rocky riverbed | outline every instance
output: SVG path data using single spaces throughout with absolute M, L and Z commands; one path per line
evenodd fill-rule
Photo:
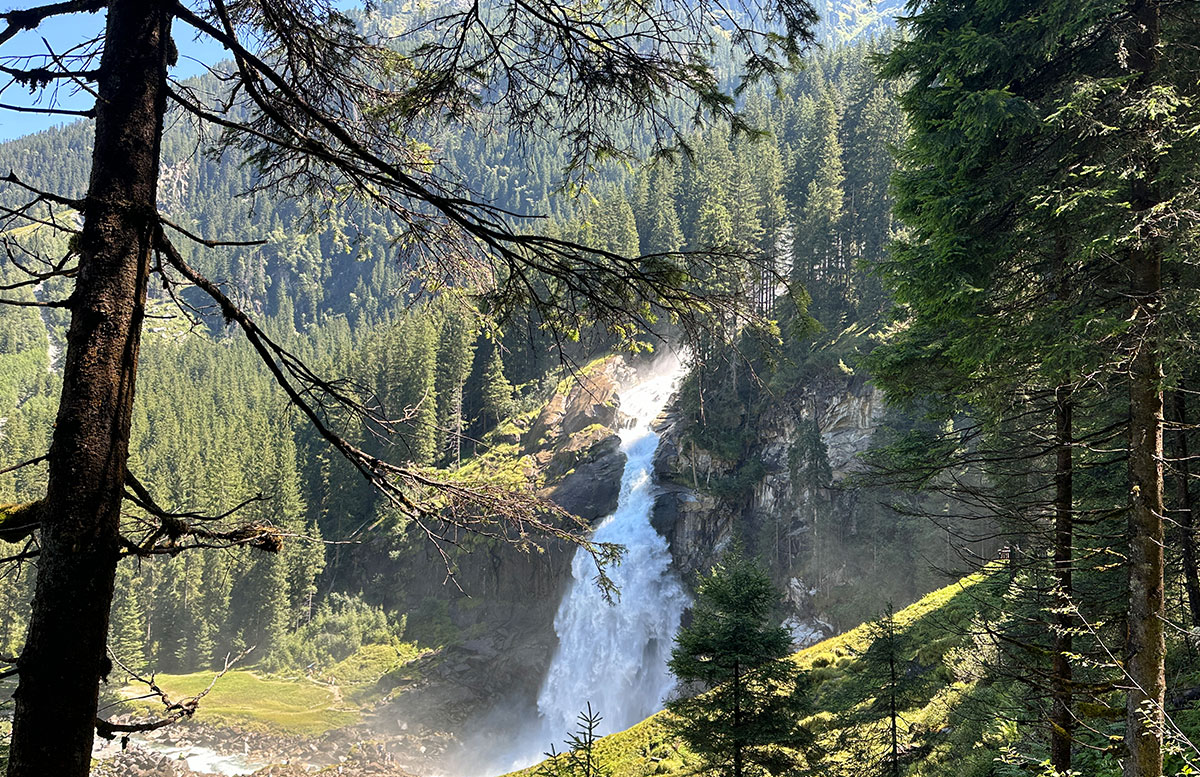
M 318 774 L 352 777 L 413 777 L 395 761 L 392 749 L 384 742 L 359 740 L 348 730 L 335 731 L 317 740 L 295 737 L 273 736 L 189 722 L 132 738 L 123 746 L 121 740 L 97 743 L 94 777 L 242 777 L 297 777 Z

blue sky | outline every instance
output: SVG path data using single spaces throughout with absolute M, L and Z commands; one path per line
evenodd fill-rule
M 0 47 L 0 57 L 6 59 L 13 56 L 45 53 L 47 47 L 42 38 L 58 53 L 80 42 L 102 34 L 105 17 L 103 13 L 91 14 L 73 14 L 49 20 L 36 30 L 21 33 Z M 190 29 L 177 22 L 175 33 L 177 47 L 180 51 L 179 63 L 173 73 L 178 77 L 188 77 L 200 73 L 203 69 L 200 62 L 217 62 L 224 58 L 224 53 L 220 46 L 210 40 L 194 41 Z M 75 120 L 68 118 L 15 112 L 10 110 L 0 110 L 0 142 Z M 85 92 L 69 97 L 64 89 L 55 106 L 75 110 L 90 108 L 93 98 Z M 21 105 L 33 105 L 38 97 L 13 85 L 0 96 L 0 102 Z M 12 7 L 8 2 L 1 6 L 6 10 Z M 46 105 L 47 96 L 43 96 L 41 104 Z

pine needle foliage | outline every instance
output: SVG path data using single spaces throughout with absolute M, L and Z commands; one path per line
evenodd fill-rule
M 728 777 L 795 774 L 804 761 L 795 750 L 806 748 L 812 740 L 808 732 L 799 725 L 807 706 L 807 688 L 800 669 L 790 660 L 791 640 L 786 630 L 774 624 L 780 596 L 764 568 L 735 548 L 699 584 L 692 623 L 678 634 L 669 667 L 694 695 L 674 700 L 667 705 L 674 716 L 671 723 L 676 733 L 703 762 L 703 773 Z

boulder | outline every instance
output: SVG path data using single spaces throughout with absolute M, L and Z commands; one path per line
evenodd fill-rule
M 550 492 L 551 499 L 564 509 L 589 522 L 593 522 L 610 514 L 616 509 L 620 490 L 620 483 L 626 460 L 625 454 L 619 450 L 620 437 L 610 433 L 590 448 L 586 453 Z
M 563 388 L 548 401 L 524 437 L 524 446 L 529 449 L 560 445 L 561 441 L 590 427 L 599 426 L 615 430 L 620 422 L 618 392 L 623 381 L 628 378 L 630 370 L 621 357 L 613 356 L 589 367 L 586 372 L 573 375 L 564 382 Z

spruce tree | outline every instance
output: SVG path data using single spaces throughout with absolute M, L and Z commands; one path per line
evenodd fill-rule
M 801 671 L 790 658 L 791 640 L 787 631 L 774 623 L 781 597 L 763 567 L 734 548 L 698 585 L 691 624 L 679 631 L 669 667 L 690 695 L 669 702 L 670 725 L 691 751 L 701 758 L 705 773 L 733 777 L 786 774 L 804 762 L 798 750 L 808 746 L 811 736 L 799 725 L 807 706 L 806 688 Z
M 686 242 L 681 226 L 678 207 L 678 175 L 676 165 L 661 160 L 644 178 L 647 182 L 648 194 L 643 218 L 638 221 L 642 248 L 649 254 L 660 254 L 680 251 Z
M 505 374 L 499 346 L 492 342 L 482 376 L 481 391 L 481 409 L 480 418 L 484 432 L 492 429 L 512 412 L 513 388 Z
M 813 178 L 808 182 L 803 209 L 798 213 L 795 246 L 795 280 L 806 285 L 815 300 L 825 307 L 817 313 L 829 313 L 829 306 L 840 309 L 845 293 L 847 276 L 842 241 L 841 224 L 845 211 L 844 170 L 840 137 L 840 108 L 832 95 L 827 93 L 823 98 L 817 112 L 818 121 L 813 146 L 816 152 Z
M 116 588 L 117 594 L 114 598 L 109 641 L 109 649 L 119 661 L 131 670 L 140 671 L 146 667 L 146 616 L 144 598 L 145 594 L 131 566 L 125 563 L 118 567 Z
M 463 437 L 466 431 L 464 417 L 464 388 L 470 373 L 473 356 L 474 331 L 466 316 L 451 312 L 444 316 L 438 339 L 439 348 L 437 362 L 436 389 L 438 408 L 438 427 L 441 457 L 456 466 L 460 463 Z

